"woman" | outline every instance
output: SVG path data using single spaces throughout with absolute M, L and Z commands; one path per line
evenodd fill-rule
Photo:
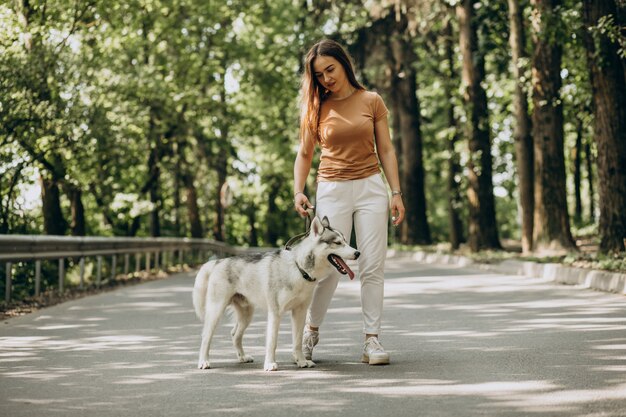
M 387 118 L 387 109 L 381 97 L 376 93 L 367 91 L 356 79 L 350 58 L 342 46 L 331 40 L 322 40 L 313 46 L 306 55 L 301 90 L 300 146 L 294 165 L 294 206 L 299 215 L 306 216 L 306 208 L 314 208 L 303 191 L 311 166 L 316 143 L 322 150 L 317 180 L 318 184 L 316 196 L 318 217 L 327 216 L 334 229 L 341 231 L 348 240 L 354 223 L 357 246 L 360 252 L 359 271 L 365 340 L 362 361 L 373 365 L 389 363 L 389 356 L 378 340 L 381 324 L 384 288 L 384 261 L 386 256 L 388 216 L 390 205 L 394 227 L 403 221 L 405 212 L 400 187 L 396 155 L 390 137 Z M 318 283 L 308 312 L 303 344 L 304 355 L 311 361 L 313 347 L 319 342 L 319 329 L 339 280 L 338 273 Z M 379 169 L 379 161 L 391 189 L 391 202 Z

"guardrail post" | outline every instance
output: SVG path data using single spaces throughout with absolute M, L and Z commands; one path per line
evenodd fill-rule
M 37 298 L 40 294 L 41 280 L 41 260 L 36 260 L 35 265 L 35 295 Z
M 5 274 L 6 278 L 5 285 L 5 302 L 9 304 L 11 296 L 12 276 L 12 262 L 6 262 L 5 266 L 6 268 Z
M 160 253 L 161 252 L 157 251 L 155 253 L 155 268 L 157 275 L 160 268 L 159 264 L 160 258 Z
M 79 288 L 82 290 L 84 287 L 84 283 L 85 263 L 85 258 L 83 257 L 81 257 L 79 262 L 80 266 L 80 281 Z
M 179 249 L 178 254 L 178 262 L 181 267 L 183 266 L 183 254 L 184 250 L 183 249 Z
M 96 283 L 97 287 L 100 287 L 101 283 L 102 269 L 102 257 L 103 256 L 99 255 L 97 257 L 97 266 Z
M 150 274 L 150 261 L 151 255 L 150 257 L 150 252 L 146 252 L 146 261 L 145 266 L 146 264 L 146 270 L 148 274 L 149 276 Z
M 65 269 L 65 265 L 64 258 L 60 258 L 59 261 L 59 292 L 61 295 L 64 291 L 64 287 Z
M 136 275 L 138 275 L 140 271 L 141 253 L 136 253 L 135 256 L 135 271 Z
M 124 275 L 128 275 L 129 267 L 129 255 L 128 253 L 124 255 Z
M 116 264 L 117 257 L 115 254 L 112 256 L 111 267 L 111 280 L 114 281 L 116 276 L 116 269 L 117 265 Z

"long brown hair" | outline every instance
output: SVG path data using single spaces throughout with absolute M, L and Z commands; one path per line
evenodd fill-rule
M 351 58 L 342 46 L 338 43 L 329 39 L 325 39 L 318 42 L 310 48 L 304 60 L 304 71 L 301 83 L 301 104 L 300 127 L 300 140 L 304 140 L 306 132 L 316 141 L 320 140 L 318 130 L 321 104 L 330 94 L 320 83 L 317 78 L 313 67 L 315 59 L 319 56 L 327 56 L 335 58 L 342 66 L 346 73 L 347 78 L 351 85 L 357 89 L 364 90 L 364 88 L 356 79 Z

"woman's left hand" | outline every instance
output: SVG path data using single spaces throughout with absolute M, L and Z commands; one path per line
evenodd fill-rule
M 391 201 L 391 207 L 392 222 L 394 226 L 399 226 L 404 219 L 405 215 L 405 208 L 402 199 L 402 195 L 393 195 Z

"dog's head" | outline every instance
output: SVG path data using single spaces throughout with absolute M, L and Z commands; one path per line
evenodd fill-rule
M 332 228 L 328 219 L 325 215 L 321 221 L 317 216 L 313 218 L 310 228 L 309 238 L 315 240 L 316 243 L 314 248 L 315 256 L 322 256 L 326 258 L 330 264 L 338 270 L 342 274 L 349 275 L 350 279 L 354 278 L 355 274 L 346 264 L 345 260 L 355 260 L 359 257 L 360 252 L 349 245 L 342 233 Z

